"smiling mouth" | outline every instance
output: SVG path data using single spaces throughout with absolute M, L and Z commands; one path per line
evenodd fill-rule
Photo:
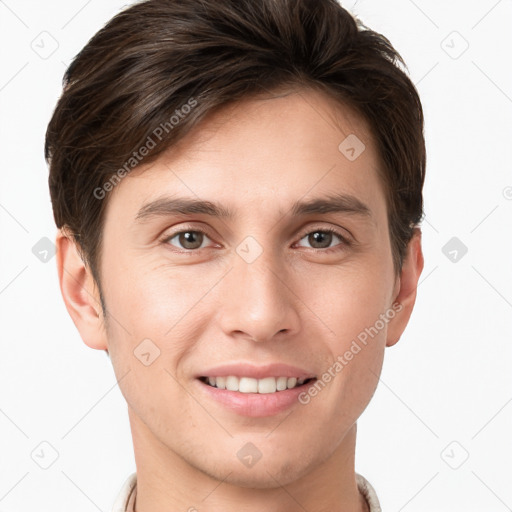
M 214 388 L 231 391 L 245 393 L 250 393 L 269 394 L 296 388 L 303 386 L 311 382 L 316 380 L 316 378 L 298 379 L 294 377 L 269 377 L 258 379 L 246 377 L 230 376 L 207 377 L 203 376 L 198 379 L 204 383 Z

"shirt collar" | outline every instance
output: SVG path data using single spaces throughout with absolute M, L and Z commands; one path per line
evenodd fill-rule
M 136 473 L 132 473 L 124 483 L 118 496 L 117 497 L 113 507 L 112 512 L 134 512 L 134 508 L 136 492 Z M 363 495 L 367 502 L 370 510 L 370 512 L 382 512 L 381 507 L 376 492 L 370 483 L 360 474 L 356 473 L 356 479 L 359 491 Z

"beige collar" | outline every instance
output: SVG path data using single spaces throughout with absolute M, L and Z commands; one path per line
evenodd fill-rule
M 112 512 L 134 512 L 134 508 L 136 493 L 136 473 L 132 473 L 125 482 L 113 506 Z M 376 492 L 369 482 L 360 474 L 356 473 L 356 479 L 359 491 L 366 499 L 370 512 L 382 512 Z

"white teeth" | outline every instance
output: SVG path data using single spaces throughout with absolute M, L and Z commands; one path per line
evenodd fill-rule
M 302 384 L 308 379 L 304 378 L 298 379 L 294 377 L 269 377 L 261 379 L 256 379 L 247 377 L 227 376 L 217 377 L 207 377 L 206 380 L 210 385 L 221 389 L 225 389 L 231 391 L 238 391 L 244 393 L 255 393 L 266 394 L 293 388 Z
M 239 379 L 238 391 L 245 393 L 254 393 L 258 392 L 258 379 L 243 377 Z
M 261 393 L 274 393 L 276 390 L 276 379 L 273 377 L 266 377 L 268 378 L 259 379 L 258 382 L 258 392 Z
M 226 378 L 226 389 L 230 391 L 238 391 L 239 389 L 239 380 L 237 377 L 233 376 L 229 376 L 227 377 Z
M 281 391 L 287 389 L 287 377 L 279 377 L 276 382 L 276 385 L 277 391 Z

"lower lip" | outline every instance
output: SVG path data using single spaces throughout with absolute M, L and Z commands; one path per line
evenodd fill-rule
M 196 379 L 203 393 L 240 415 L 251 417 L 263 417 L 275 415 L 288 409 L 298 402 L 298 397 L 301 393 L 306 391 L 315 381 L 313 380 L 303 385 L 294 388 L 272 393 L 245 393 L 216 388 L 205 383 L 199 379 Z

